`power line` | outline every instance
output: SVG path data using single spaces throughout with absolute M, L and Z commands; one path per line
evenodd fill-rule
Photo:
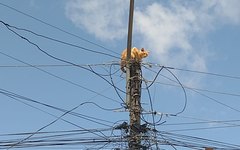
M 198 88 L 186 86 L 184 86 L 185 89 L 194 90 L 205 92 L 217 94 L 224 95 L 232 96 L 236 97 L 240 97 L 240 94 L 234 93 L 225 92 L 221 91 L 210 90 L 208 89 Z M 181 86 L 176 84 L 166 83 L 157 81 L 153 82 L 159 84 L 164 85 L 178 87 L 179 87 Z M 147 83 L 148 82 L 152 82 L 154 81 L 149 81 L 145 79 Z
M 0 65 L 0 68 L 20 68 L 37 67 L 41 68 L 50 67 L 71 67 L 74 65 L 64 64 L 36 64 L 34 65 L 30 65 L 32 66 L 26 65 Z M 225 95 L 231 96 L 240 97 L 240 94 L 227 92 L 212 90 L 200 88 L 192 87 L 188 86 L 184 86 L 185 89 L 191 89 L 195 90 L 200 91 L 211 93 Z M 80 66 L 85 66 L 83 67 L 92 66 L 106 66 L 119 65 L 119 62 L 115 62 L 113 61 L 112 63 L 108 63 L 94 64 L 77 64 Z M 181 86 L 176 84 L 166 83 L 158 81 L 152 80 L 153 81 L 145 79 L 143 80 L 146 82 L 155 83 L 163 85 L 179 87 L 181 87 Z
M 34 67 L 38 67 L 42 68 L 49 67 L 72 67 L 75 65 L 65 64 L 37 64 L 33 65 L 32 63 L 32 66 L 26 65 L 0 65 L 0 68 L 28 68 L 33 66 Z M 101 66 L 120 65 L 119 62 L 112 61 L 114 62 L 110 62 L 95 64 L 77 64 L 80 66 L 87 67 L 92 66 L 90 67 L 95 66 Z
M 8 29 L 12 28 L 11 29 L 15 29 L 20 31 L 24 31 L 28 33 L 30 33 L 36 36 L 41 37 L 45 39 L 53 41 L 59 43 L 70 46 L 76 48 L 86 51 L 94 53 L 103 55 L 119 59 L 120 57 L 115 56 L 107 53 L 101 52 L 94 50 L 84 47 L 74 44 L 70 43 L 60 40 L 50 37 L 40 34 L 39 34 L 28 29 L 20 28 L 9 24 L 1 20 L 0 21 L 3 25 L 5 25 Z M 10 30 L 12 31 L 14 30 Z M 19 33 L 18 35 L 20 35 Z
M 176 129 L 165 131 L 168 132 L 180 132 L 193 131 L 202 130 L 200 131 L 205 130 L 220 129 L 230 128 L 239 127 L 240 127 L 239 123 L 238 125 L 230 125 L 220 126 L 206 127 L 191 128 L 177 129 Z
M 218 149 L 231 150 L 235 150 L 240 149 L 240 145 L 227 143 L 228 142 L 224 142 L 208 139 L 198 137 L 190 136 L 179 134 L 169 132 L 161 131 L 157 131 L 160 135 L 168 137 L 170 137 L 170 139 L 175 139 L 171 141 L 168 142 L 172 142 L 177 144 L 178 145 L 190 147 L 194 147 L 205 148 L 210 146 L 215 148 Z
M 93 89 L 90 89 L 81 85 L 66 79 L 56 75 L 45 70 L 40 68 L 37 66 L 32 65 L 17 58 L 9 55 L 0 51 L 0 55 L 1 54 L 7 57 L 19 62 L 24 64 L 30 67 L 32 67 L 44 73 L 46 73 L 46 74 L 58 79 L 59 79 L 72 85 L 76 86 L 92 93 L 96 94 L 96 96 L 101 96 L 109 100 L 119 103 L 119 102 L 114 99 L 108 97 L 102 94 L 92 90 Z
M 40 128 L 35 132 L 31 134 L 25 138 L 13 144 L 8 148 L 7 149 L 7 150 L 11 149 L 20 144 L 29 139 L 37 133 L 46 128 L 50 126 L 62 118 L 69 113 L 76 109 L 82 105 L 84 104 L 82 103 L 83 104 L 79 104 L 79 105 L 64 113 L 60 116 L 48 124 Z
M 210 100 L 215 102 L 232 110 L 237 111 L 235 112 L 240 112 L 240 110 L 233 107 L 222 102 L 221 102 L 218 100 L 209 96 L 198 91 L 194 89 L 192 89 L 188 88 L 191 90 L 206 98 L 210 99 Z M 160 75 L 165 78 L 175 83 L 178 83 L 179 85 L 179 82 L 177 82 L 174 80 L 166 76 L 159 74 Z M 150 70 L 151 70 L 151 71 L 156 73 L 156 72 L 148 68 L 146 69 Z M 182 85 L 182 89 L 183 88 L 186 86 Z M 168 68 L 167 70 L 169 70 Z
M 203 121 L 191 122 L 187 122 L 171 123 L 165 123 L 161 125 L 164 126 L 180 126 L 185 125 L 183 126 L 188 125 L 193 125 L 208 124 L 220 124 L 235 125 L 239 125 L 237 124 L 233 124 L 233 122 L 240 122 L 240 120 L 211 120 L 207 121 Z
M 36 104 L 49 108 L 59 111 L 64 113 L 68 111 L 68 110 L 60 108 L 35 100 L 34 99 L 19 95 L 15 93 L 0 88 L 0 93 L 10 98 L 18 101 L 33 108 L 37 109 L 43 112 L 56 118 L 57 118 L 56 116 L 39 108 L 25 102 L 22 101 L 25 101 L 30 102 Z M 105 123 L 109 123 L 113 124 L 113 122 L 112 122 L 98 118 L 93 117 L 74 112 L 69 112 L 70 115 L 92 122 L 102 125 L 110 127 L 112 126 L 105 124 Z M 60 119 L 72 125 L 78 127 L 80 126 L 76 125 L 73 123 L 63 119 Z M 92 102 L 84 102 L 84 105 L 90 103 L 94 103 Z M 109 109 L 105 108 L 101 107 L 101 109 L 103 108 L 103 110 L 108 110 L 109 112 Z M 101 122 L 97 122 L 97 121 L 101 121 Z M 106 122 L 104 123 L 100 123 L 102 122 Z
M 32 66 L 26 65 L 0 65 L 0 68 L 20 68 L 37 67 L 41 68 L 50 67 L 71 67 L 74 65 L 64 64 L 36 64 L 34 65 L 30 65 Z M 206 92 L 211 93 L 224 95 L 240 97 L 240 94 L 227 92 L 212 90 L 200 88 L 192 87 L 188 86 L 184 86 L 184 88 L 189 89 L 194 89 L 194 90 Z M 108 63 L 94 64 L 77 64 L 80 66 L 85 66 L 83 67 L 92 66 L 106 66 L 119 65 L 119 62 L 115 62 L 113 61 L 112 63 Z M 162 82 L 153 80 L 152 81 L 150 80 L 144 79 L 145 82 L 155 83 L 163 85 L 179 87 L 181 87 L 180 85 L 167 83 Z
M 200 71 L 187 69 L 179 68 L 168 66 L 164 66 L 159 64 L 149 63 L 143 63 L 144 65 L 152 67 L 153 66 L 159 67 L 163 67 L 173 70 L 171 69 L 176 70 L 188 72 L 202 74 L 210 75 L 215 76 L 227 78 L 240 80 L 240 76 L 227 75 L 223 74 L 216 73 L 210 72 Z
M 53 28 L 64 33 L 79 39 L 86 42 L 96 46 L 104 49 L 115 54 L 119 55 L 119 53 L 117 53 L 114 51 L 110 49 L 106 48 L 106 47 L 91 41 L 78 35 L 71 33 L 61 28 L 46 22 L 47 21 L 44 21 L 40 19 L 28 14 L 13 7 L 5 4 L 1 2 L 0 1 L 0 5 L 1 5 L 12 10 L 16 12 L 32 19 L 43 24 Z
M 63 59 L 60 58 L 55 56 L 40 48 L 38 45 L 27 38 L 21 35 L 15 31 L 11 29 L 8 25 L 5 25 L 7 29 L 13 33 L 20 38 L 24 40 L 28 43 L 34 46 L 35 47 L 41 52 L 49 57 L 53 59 L 64 63 L 69 64 L 82 69 L 87 71 L 91 72 L 105 81 L 110 85 L 113 86 L 112 83 L 105 78 L 95 72 L 88 68 L 82 66 L 78 66 L 78 64 L 76 64 L 67 60 Z M 118 88 L 118 90 L 124 93 L 125 93 L 124 91 Z M 2 22 L 3 24 L 5 23 L 3 22 Z
M 70 122 L 66 120 L 61 118 L 62 117 L 56 117 L 56 116 L 49 113 L 47 114 L 49 114 L 57 118 L 57 119 L 54 120 L 54 121 L 43 127 L 38 130 L 37 129 L 37 132 L 34 132 L 30 135 L 29 135 L 25 138 L 21 140 L 18 140 L 18 142 L 14 142 L 14 143 L 8 146 L 8 147 L 12 146 L 10 147 L 15 147 L 20 144 L 24 141 L 28 139 L 39 132 L 38 131 L 40 131 L 54 123 L 58 120 L 60 119 L 75 126 L 84 130 L 87 130 L 89 134 L 90 133 L 94 134 L 101 137 L 102 137 L 101 135 L 97 134 L 90 130 L 84 128 L 80 126 Z M 13 100 L 18 100 L 15 98 L 19 98 L 24 100 L 31 101 L 35 103 L 35 102 L 39 104 L 43 104 L 34 100 L 32 100 L 28 98 L 23 97 L 7 91 L 5 90 L 4 89 L 1 93 L 9 97 L 15 99 Z M 60 109 L 56 107 L 45 104 L 42 105 L 47 106 L 49 106 L 47 107 L 53 108 L 57 110 L 61 110 L 65 114 L 72 114 L 72 112 L 68 110 L 65 111 L 64 109 Z M 82 106 L 86 104 L 89 104 L 89 102 L 84 102 L 75 107 L 76 108 L 80 106 Z M 104 135 L 100 130 L 100 132 L 104 137 L 109 138 L 105 135 Z M 107 126 L 112 128 L 112 126 L 108 126 L 107 124 Z M 93 121 L 91 122 L 95 122 L 97 121 Z M 101 124 L 103 123 L 99 123 L 97 124 Z M 106 110 L 105 107 L 104 110 Z M 27 142 L 23 142 L 25 143 L 27 143 Z M 25 102 L 24 104 L 26 104 Z M 89 120 L 88 118 L 87 120 Z

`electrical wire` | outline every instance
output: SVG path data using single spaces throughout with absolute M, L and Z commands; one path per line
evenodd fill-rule
M 163 70 L 164 66 L 163 65 L 157 73 L 155 77 L 151 83 L 149 84 L 151 85 L 146 86 L 147 89 L 151 87 L 156 80 L 159 75 L 159 73 Z
M 37 133 L 41 131 L 42 130 L 43 130 L 56 122 L 62 118 L 69 113 L 83 105 L 85 103 L 83 103 L 79 104 L 79 105 L 64 113 L 60 116 L 48 124 L 40 128 L 35 132 L 31 134 L 25 138 L 14 144 L 13 144 L 8 148 L 7 149 L 7 150 L 11 149 L 19 144 L 23 143 L 23 142 L 28 140 L 29 139 Z
M 70 84 L 78 87 L 85 90 L 90 92 L 96 94 L 96 96 L 100 96 L 112 101 L 115 102 L 120 103 L 114 99 L 113 99 L 102 94 L 92 90 L 93 89 L 90 89 L 81 85 L 66 79 L 56 75 L 38 67 L 23 61 L 17 58 L 2 52 L 1 52 L 2 50 L 0 49 L 0 54 L 1 54 L 16 61 L 24 64 L 30 67 L 32 67 L 40 71 L 49 75 L 53 77 L 61 80 Z
M 44 21 L 40 19 L 28 14 L 13 7 L 5 4 L 1 2 L 0 1 L 0 5 L 1 5 L 18 13 L 23 15 L 36 21 L 48 26 L 53 28 L 59 31 L 69 35 L 73 37 L 77 38 L 81 40 L 96 46 L 106 50 L 115 54 L 120 55 L 120 54 L 110 49 L 106 48 L 106 47 L 91 41 L 76 34 L 70 33 L 70 32 L 65 30 L 61 28 L 46 22 L 47 21 Z
M 215 102 L 221 105 L 237 112 L 240 112 L 240 110 L 226 104 L 222 102 L 221 102 L 218 100 L 209 96 L 198 91 L 194 89 L 190 88 L 187 88 L 193 91 L 206 98 L 210 99 L 210 100 Z M 160 74 L 161 76 L 175 83 L 178 83 L 179 85 L 179 82 L 177 82 L 171 79 L 170 78 Z M 180 84 L 182 89 L 184 89 L 185 92 L 185 89 L 183 88 L 187 87 L 185 86 L 181 84 Z M 148 68 L 145 68 L 154 72 L 156 72 Z M 166 68 L 166 69 L 170 71 L 170 70 Z
M 181 87 L 184 93 L 185 100 L 184 105 L 181 111 L 178 112 L 174 115 L 178 115 L 184 112 L 186 108 L 187 104 L 187 96 L 184 86 L 182 84 L 173 72 L 172 72 L 167 68 L 163 68 L 165 69 L 176 79 L 178 83 Z
M 188 102 L 186 91 L 184 86 L 173 72 L 168 69 L 167 67 L 161 66 L 160 70 L 157 72 L 157 73 L 158 77 L 160 75 L 176 83 L 180 85 L 183 91 L 184 95 L 184 100 L 185 98 L 184 103 L 184 105 L 181 111 L 180 111 L 174 114 L 177 115 L 178 115 L 184 112 L 187 106 L 187 100 Z M 159 73 L 163 70 L 161 69 L 164 69 L 168 71 L 175 79 L 176 81 L 173 80 L 168 77 L 162 75 Z M 156 72 L 152 70 L 147 67 L 144 66 L 145 68 L 152 71 L 156 73 Z M 157 76 L 155 76 L 155 80 L 157 77 Z
M 36 47 L 39 51 L 43 53 L 49 57 L 58 61 L 63 62 L 67 64 L 73 65 L 74 66 L 85 70 L 93 73 L 105 81 L 110 85 L 113 86 L 110 81 L 109 81 L 105 78 L 95 72 L 94 73 L 91 69 L 81 66 L 79 66 L 79 65 L 69 61 L 62 59 L 52 55 L 39 47 L 37 44 L 31 41 L 27 38 L 21 35 L 7 26 L 8 25 L 5 25 L 7 29 L 22 39 L 26 41 L 30 44 Z M 118 88 L 118 90 L 124 93 L 125 93 L 124 91 Z
M 54 106 L 41 102 L 38 101 L 33 99 L 22 96 L 17 94 L 0 88 L 0 93 L 4 95 L 14 99 L 14 100 L 18 100 L 17 98 L 21 99 L 22 100 L 34 103 L 49 108 L 60 111 L 64 113 L 68 111 L 67 110 Z M 110 127 L 112 126 L 99 122 L 96 121 L 96 120 L 112 124 L 114 122 L 108 122 L 110 121 L 103 120 L 99 118 L 92 117 L 85 115 L 73 112 L 69 112 L 69 114 L 95 123 L 106 126 Z M 111 110 L 106 108 L 104 108 L 93 102 L 86 102 L 83 104 L 92 104 L 104 110 L 110 111 Z M 31 105 L 27 103 L 23 102 L 25 104 L 26 104 L 31 107 L 36 108 L 39 110 L 43 111 L 43 112 L 55 117 L 57 117 L 56 116 L 49 113 L 38 108 Z M 114 109 L 110 109 L 113 110 L 116 110 Z M 22 102 L 21 100 L 20 102 Z
M 229 96 L 240 97 L 240 94 L 234 93 L 225 92 L 212 90 L 199 88 L 192 87 L 183 85 L 185 89 L 191 89 L 199 91 L 211 93 L 216 94 L 225 95 Z M 180 85 L 167 83 L 157 81 L 153 82 L 159 84 L 164 85 L 177 87 L 181 87 Z M 145 79 L 146 82 L 152 82 L 154 81 L 149 81 Z
M 143 82 L 146 84 L 149 100 L 150 104 L 150 108 L 153 113 L 154 112 L 153 108 L 152 97 L 151 99 L 150 89 L 149 91 L 150 84 L 148 87 L 147 82 Z M 156 129 L 155 114 L 152 113 L 152 118 L 153 124 L 152 122 L 153 128 L 155 131 Z M 155 142 L 156 148 L 159 149 L 158 144 L 159 143 Z M 157 139 L 157 136 L 155 132 L 154 131 L 155 135 L 154 133 L 154 138 Z
M 233 122 L 240 122 L 240 120 L 204 120 L 200 119 L 200 121 L 194 122 L 187 122 L 171 123 L 166 123 L 161 125 L 164 126 L 180 126 L 184 125 L 182 126 L 189 125 L 193 125 L 208 124 L 217 124 L 232 125 L 240 125 L 238 124 L 233 124 Z
M 110 65 L 109 76 L 110 74 L 110 79 L 116 93 L 120 99 L 123 103 L 122 102 L 123 107 L 127 108 L 127 106 L 126 101 L 124 101 L 119 92 L 117 86 L 116 88 L 114 81 L 113 83 L 112 72 L 112 65 Z
M 221 75 L 219 75 L 205 72 L 201 72 L 193 71 L 197 73 L 202 73 L 211 75 L 215 75 L 219 76 Z M 232 78 L 234 76 L 221 76 L 223 75 L 220 76 L 224 77 Z M 193 72 L 190 70 L 181 70 L 184 71 L 188 71 Z M 156 78 L 158 76 L 157 74 Z M 171 69 L 170 67 L 169 69 Z M 167 66 L 167 68 L 168 68 L 168 67 Z M 176 69 L 176 68 L 175 67 L 175 69 Z M 154 80 L 154 82 L 155 82 L 155 81 Z M 153 82 L 152 81 L 152 83 L 153 83 Z M 185 104 L 186 104 L 186 103 L 185 102 Z
M 43 112 L 56 118 L 58 118 L 57 116 L 45 111 L 41 109 L 31 105 L 25 102 L 23 102 L 17 99 L 17 98 L 28 101 L 36 103 L 41 105 L 44 106 L 60 111 L 64 113 L 65 114 L 67 112 L 72 115 L 73 115 L 72 112 L 70 112 L 67 110 L 62 109 L 57 107 L 42 103 L 35 100 L 30 99 L 16 94 L 3 89 L 0 89 L 1 90 L 0 93 L 10 98 L 18 101 L 33 108 L 37 109 Z M 86 120 L 102 125 L 110 127 L 112 127 L 112 126 L 104 124 L 100 122 L 95 121 L 100 119 L 98 119 L 94 120 L 86 118 L 87 117 L 81 117 L 81 115 L 79 114 L 76 116 Z M 59 119 L 63 120 L 65 122 L 70 124 L 81 129 L 88 130 L 80 126 L 65 119 L 61 118 Z M 105 136 L 104 134 L 100 132 L 103 136 Z M 83 106 L 86 103 L 82 103 Z M 97 134 L 96 134 L 96 135 L 101 136 Z M 91 131 L 89 132 L 92 133 Z M 93 133 L 94 134 L 96 133 Z
M 200 71 L 187 69 L 179 68 L 168 66 L 163 66 L 166 68 L 173 70 L 185 71 L 188 72 L 195 73 L 208 75 L 221 77 L 226 78 L 235 79 L 240 80 L 240 76 L 227 75 L 223 74 L 210 72 Z M 153 66 L 162 67 L 162 65 L 155 63 L 144 63 L 144 65 L 152 67 Z
M 169 130 L 165 132 L 181 132 L 192 131 L 196 131 L 201 130 L 199 131 L 208 130 L 218 129 L 233 128 L 240 127 L 240 124 L 236 125 L 230 125 L 220 126 L 206 127 L 192 128 L 177 129 Z
M 3 25 L 5 25 L 8 29 L 12 28 L 10 29 L 15 29 L 20 31 L 24 31 L 28 33 L 30 33 L 36 36 L 49 40 L 59 43 L 70 46 L 76 48 L 86 51 L 94 53 L 103 55 L 119 59 L 121 58 L 107 53 L 97 51 L 87 48 L 77 45 L 70 43 L 60 40 L 50 37 L 40 34 L 39 34 L 28 29 L 20 28 L 9 24 L 1 20 L 0 21 Z
M 0 68 L 28 68 L 33 66 L 36 67 L 44 68 L 49 67 L 73 67 L 73 65 L 67 64 L 36 64 L 31 66 L 27 65 L 0 65 Z M 115 62 L 114 61 L 110 62 L 95 64 L 77 64 L 80 66 L 87 67 L 91 66 L 89 67 L 98 66 L 103 66 L 118 65 L 119 67 L 119 62 Z M 118 72 L 117 70 L 116 73 Z M 106 74 L 105 76 L 107 76 Z M 115 72 L 114 73 L 115 75 Z
M 207 139 L 202 138 L 198 137 L 190 136 L 179 134 L 169 132 L 161 131 L 156 131 L 162 135 L 167 136 L 165 137 L 170 137 L 176 139 L 174 140 L 179 142 L 178 143 L 177 145 L 180 145 L 188 147 L 198 147 L 200 148 L 213 147 L 217 149 L 223 149 L 227 150 L 228 149 L 235 150 L 240 149 L 240 145 L 232 144 L 224 142 L 218 141 Z M 180 140 L 182 141 L 177 141 Z

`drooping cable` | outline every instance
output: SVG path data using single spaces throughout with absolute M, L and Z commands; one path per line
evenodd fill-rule
M 70 43 L 60 40 L 50 37 L 40 34 L 39 34 L 28 29 L 20 28 L 9 24 L 1 20 L 0 21 L 0 22 L 9 28 L 14 29 L 21 31 L 22 31 L 33 34 L 33 35 L 44 38 L 45 39 L 53 41 L 59 43 L 73 47 L 86 51 L 94 53 L 103 55 L 119 59 L 119 57 L 112 55 L 107 53 L 101 52 L 94 50 L 84 47 Z
M 31 41 L 27 38 L 21 35 L 15 31 L 10 28 L 6 23 L 6 26 L 4 22 L 2 22 L 6 27 L 7 29 L 22 39 L 26 41 L 30 44 L 34 46 L 40 51 L 49 57 L 58 61 L 63 62 L 67 64 L 74 65 L 72 66 L 78 67 L 85 70 L 89 71 L 93 73 L 105 81 L 110 85 L 113 86 L 110 81 L 109 81 L 105 78 L 95 72 L 94 72 L 90 69 L 82 66 L 78 66 L 80 65 L 74 63 L 60 58 L 52 55 L 39 47 L 37 44 Z M 124 91 L 118 88 L 118 90 L 124 93 Z
M 30 18 L 43 24 L 53 28 L 59 31 L 74 37 L 86 42 L 101 48 L 106 50 L 115 54 L 120 55 L 120 54 L 108 48 L 106 48 L 106 47 L 91 41 L 78 35 L 65 30 L 61 28 L 46 22 L 47 21 L 44 21 L 40 19 L 28 14 L 13 7 L 5 4 L 1 2 L 0 1 L 0 5 L 1 5 L 18 13 Z

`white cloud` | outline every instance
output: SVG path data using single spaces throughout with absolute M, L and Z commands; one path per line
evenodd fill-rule
M 196 47 L 192 43 L 192 38 L 196 38 L 205 37 L 199 35 L 204 35 L 208 32 L 213 30 L 226 23 L 231 24 L 240 24 L 240 0 L 210 0 L 206 1 L 200 0 L 195 1 L 172 1 L 164 5 L 156 2 L 151 4 L 147 6 L 145 10 L 137 10 L 135 13 L 135 23 L 136 31 L 142 39 L 142 46 L 146 46 L 155 53 L 152 56 L 164 65 L 168 65 L 178 67 L 186 67 L 191 69 L 200 70 L 206 70 L 206 55 L 200 50 L 204 47 Z
M 124 35 L 125 36 L 127 32 L 126 26 L 127 28 L 127 22 L 125 21 L 126 15 L 128 11 L 128 0 L 70 0 L 72 1 L 67 1 L 65 9 L 66 11 L 66 16 L 77 26 L 87 30 L 89 33 L 93 34 L 98 38 L 104 40 L 122 39 Z
M 133 45 L 138 47 L 142 46 L 151 50 L 151 53 L 157 61 L 165 65 L 177 67 L 181 67 L 198 70 L 206 71 L 206 57 L 202 50 L 204 48 L 192 44 L 193 38 L 203 38 L 208 32 L 220 27 L 225 24 L 232 24 L 236 25 L 240 24 L 240 0 L 196 0 L 192 1 L 186 0 L 182 1 L 172 1 L 162 2 L 151 1 L 144 7 L 136 7 L 134 15 L 135 20 L 134 25 L 135 30 L 134 34 L 138 39 L 140 45 Z M 66 6 L 66 15 L 74 24 L 86 30 L 98 38 L 105 40 L 109 40 L 120 39 L 126 36 L 127 32 L 129 1 L 130 0 L 68 0 Z M 134 3 L 137 5 L 139 0 Z
M 210 8 L 213 10 L 213 13 L 217 19 L 220 19 L 222 23 L 239 24 L 240 22 L 240 1 L 238 0 L 211 0 L 210 2 L 211 5 L 208 4 L 208 1 L 204 1 L 204 6 L 209 9 Z M 211 7 L 209 7 L 210 5 Z
M 135 16 L 136 29 L 138 34 L 143 38 L 143 42 L 146 47 L 153 51 L 155 59 L 158 59 L 162 64 L 172 66 L 179 67 L 183 67 L 187 66 L 191 68 L 205 70 L 205 63 L 204 59 L 199 56 L 198 52 L 194 51 L 190 41 L 192 36 L 197 33 L 201 31 L 201 24 L 198 24 L 198 14 L 192 9 L 186 7 L 181 4 L 175 3 L 171 3 L 169 7 L 165 7 L 158 3 L 150 4 L 144 11 L 136 11 Z

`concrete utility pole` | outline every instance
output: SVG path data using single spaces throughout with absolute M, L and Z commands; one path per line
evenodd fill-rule
M 212 148 L 205 148 L 205 150 L 215 150 Z
M 128 31 L 127 51 L 126 66 L 126 92 L 127 90 L 126 98 L 127 106 L 130 113 L 129 115 L 130 119 L 130 134 L 128 142 L 129 148 L 131 150 L 140 150 L 141 146 L 141 133 L 140 128 L 141 124 L 140 120 L 141 106 L 140 100 L 141 94 L 141 68 L 140 63 L 135 61 L 136 60 L 131 60 L 131 54 L 132 34 L 133 20 L 134 4 L 134 0 L 130 0 L 129 22 Z

